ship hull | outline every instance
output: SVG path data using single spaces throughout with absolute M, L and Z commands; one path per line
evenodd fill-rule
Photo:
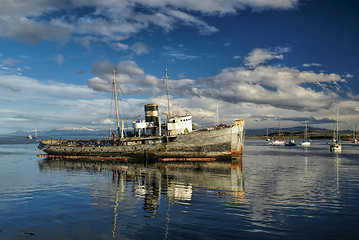
M 125 139 L 118 142 L 99 140 L 60 140 L 52 139 L 42 140 L 39 145 L 39 149 L 52 156 L 62 157 L 87 158 L 116 158 L 121 159 L 154 160 L 170 158 L 173 159 L 192 159 L 190 158 L 204 159 L 208 158 L 218 160 L 230 159 L 233 157 L 237 157 L 242 155 L 244 143 L 244 121 L 240 120 L 232 127 L 213 130 L 197 131 L 189 134 L 179 135 L 175 137 L 160 137 L 138 138 Z

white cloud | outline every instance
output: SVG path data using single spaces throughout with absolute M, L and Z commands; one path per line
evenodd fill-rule
M 110 119 L 106 119 L 101 122 L 104 124 L 114 124 L 114 121 Z
M 161 80 L 154 76 L 145 73 L 142 69 L 138 67 L 136 63 L 132 61 L 128 61 L 124 62 L 119 62 L 116 67 L 117 70 L 116 75 L 116 81 L 121 91 L 125 94 L 136 94 L 151 93 L 156 94 Z M 102 61 L 94 64 L 92 70 L 96 76 L 88 80 L 87 85 L 96 91 L 113 92 L 113 64 L 108 61 Z
M 43 82 L 35 79 L 22 76 L 12 75 L 0 75 L 0 132 L 14 131 L 26 128 L 32 128 L 37 127 L 37 129 L 62 127 L 68 124 L 78 126 L 89 125 L 93 121 L 100 121 L 108 117 L 110 106 L 110 96 L 96 92 L 84 85 L 77 85 L 61 83 L 53 81 L 49 81 Z
M 287 53 L 291 50 L 288 48 L 278 47 L 273 51 L 271 51 L 267 49 L 257 48 L 252 51 L 246 56 L 245 61 L 245 65 L 252 68 L 260 65 L 270 60 L 275 59 L 282 59 L 284 58 L 283 53 Z
M 34 79 L 22 76 L 12 75 L 2 75 L 0 78 L 0 92 L 1 98 L 5 98 L 8 99 L 12 98 L 16 95 L 16 99 L 20 100 L 30 96 L 39 96 L 39 98 L 47 97 L 60 97 L 73 98 L 84 97 L 88 96 L 94 92 L 85 86 L 61 83 L 50 81 L 44 83 Z
M 242 68 L 227 68 L 222 70 L 218 75 L 200 80 L 196 85 L 197 87 L 194 91 L 195 94 L 212 98 L 232 103 L 249 102 L 258 104 L 269 105 L 280 108 L 299 110 L 315 111 L 319 108 L 328 108 L 339 98 L 337 84 L 344 81 L 338 74 L 330 74 L 316 73 L 309 71 L 300 71 L 294 68 L 282 67 L 259 66 L 250 70 Z
M 113 88 L 110 81 L 99 77 L 94 77 L 90 79 L 89 79 L 87 83 L 89 87 L 95 90 L 96 91 L 108 92 L 112 92 L 113 90 Z
M 179 10 L 168 10 L 167 13 L 171 16 L 172 16 L 176 19 L 177 19 L 181 22 L 182 22 L 186 25 L 193 26 L 199 29 L 199 33 L 205 35 L 211 34 L 216 32 L 219 30 L 218 29 L 214 27 L 209 25 L 205 22 L 189 14 Z
M 303 67 L 310 67 L 314 66 L 315 67 L 322 67 L 323 65 L 319 63 L 305 63 L 304 62 Z
M 218 31 L 217 27 L 212 26 L 202 19 L 201 16 L 235 14 L 240 10 L 247 9 L 260 10 L 264 9 L 283 10 L 294 8 L 299 0 L 255 0 L 251 1 L 245 0 L 229 0 L 225 1 L 211 0 L 196 1 L 190 0 L 179 1 L 175 0 L 135 0 L 131 1 L 123 0 L 114 1 L 110 0 L 94 1 L 70 0 L 66 1 L 50 0 L 16 1 L 10 0 L 2 0 L 0 11 L 0 37 L 9 38 L 36 43 L 40 40 L 44 40 L 65 42 L 72 38 L 88 47 L 93 42 L 104 42 L 119 50 L 127 50 L 128 46 L 121 42 L 137 33 L 153 26 L 158 27 L 166 32 L 170 31 L 180 26 L 189 26 L 197 29 L 200 34 L 212 34 Z M 138 5 L 142 7 L 145 11 L 139 11 Z M 84 11 L 77 11 L 81 7 Z M 58 15 L 62 11 L 62 15 Z
M 186 54 L 184 49 L 181 45 L 176 48 L 169 46 L 164 46 L 164 52 L 162 53 L 163 55 L 174 59 L 185 60 L 193 60 L 199 58 L 199 56 Z
M 115 49 L 120 50 L 127 50 L 129 48 L 128 45 L 120 43 L 121 42 L 115 42 L 117 43 L 113 43 L 112 45 Z
M 259 65 L 269 60 L 273 59 L 273 57 L 272 53 L 267 50 L 259 48 L 255 49 L 251 52 L 248 55 L 245 59 L 245 65 L 249 66 L 250 67 L 254 67 Z
M 27 41 L 36 44 L 41 39 L 53 41 L 59 41 L 64 42 L 68 41 L 69 37 L 70 37 L 70 33 L 68 29 L 60 28 L 36 22 L 35 20 L 29 19 L 25 17 L 4 16 L 0 16 L 0 37 L 16 39 L 22 41 Z
M 197 1 L 187 0 L 180 1 L 176 0 L 140 0 L 136 1 L 149 6 L 156 7 L 161 7 L 170 6 L 181 9 L 185 10 L 198 11 L 207 14 L 217 14 L 221 15 L 228 14 L 233 14 L 240 10 L 246 9 L 248 8 L 257 10 L 266 9 L 288 9 L 296 7 L 298 0 L 250 0 L 252 1 L 244 0 L 230 0 L 226 1 L 210 0 Z
M 145 54 L 149 52 L 149 50 L 147 46 L 141 42 L 137 42 L 131 46 L 131 50 L 138 55 L 143 54 Z
M 217 75 L 205 78 L 201 78 L 196 80 L 190 79 L 170 79 L 170 91 L 172 96 L 183 97 L 187 96 L 211 98 L 215 100 L 234 104 L 243 103 L 252 103 L 260 105 L 270 105 L 276 108 L 309 111 L 315 112 L 319 108 L 328 108 L 335 102 L 340 100 L 340 94 L 342 94 L 342 89 L 341 85 L 345 84 L 345 80 L 336 74 L 317 73 L 312 71 L 301 71 L 295 68 L 272 66 L 257 66 L 253 68 L 247 69 L 242 67 L 232 68 L 225 68 Z M 117 64 L 118 72 L 117 81 L 122 90 L 126 94 L 161 93 L 163 81 L 154 76 L 146 74 L 135 62 L 121 62 Z M 88 80 L 88 85 L 96 91 L 112 91 L 112 78 L 111 71 L 105 71 L 102 69 L 108 69 L 109 62 L 101 62 L 94 64 L 93 69 L 102 74 Z
M 128 75 L 137 75 L 142 76 L 144 75 L 144 71 L 140 68 L 139 68 L 135 62 L 131 61 L 126 61 L 128 62 L 120 62 L 117 64 L 117 68 L 119 72 L 120 73 Z

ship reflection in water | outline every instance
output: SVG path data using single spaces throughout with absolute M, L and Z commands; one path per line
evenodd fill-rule
M 231 185 L 232 191 L 234 195 L 234 202 L 237 203 L 243 203 L 244 193 L 244 181 L 243 170 L 242 157 L 236 157 L 238 158 L 233 158 L 231 164 Z
M 126 202 L 126 207 L 131 209 L 142 206 L 145 217 L 155 218 L 159 214 L 165 214 L 167 220 L 169 209 L 174 206 L 189 206 L 197 192 L 201 192 L 198 196 L 204 191 L 211 196 L 223 199 L 233 203 L 242 203 L 244 198 L 244 177 L 243 172 L 242 157 L 233 158 L 231 162 L 185 162 L 157 163 L 145 165 L 143 164 L 109 163 L 99 162 L 83 162 L 63 161 L 43 160 L 39 162 L 40 170 L 44 171 L 65 170 L 73 172 L 76 171 L 85 171 L 105 177 L 99 180 L 104 183 L 94 183 L 90 187 L 92 205 L 109 208 L 113 208 L 113 225 L 112 236 L 116 237 L 116 229 L 119 223 L 118 216 L 121 211 L 127 211 L 122 202 Z
M 244 195 L 244 179 L 243 172 L 242 157 L 233 158 L 231 162 L 201 162 L 157 163 L 148 165 L 138 164 L 91 162 L 58 161 L 48 160 L 39 161 L 40 171 L 67 169 L 73 171 L 79 171 L 83 170 L 88 171 L 102 173 L 106 176 L 112 175 L 110 179 L 112 183 L 119 187 L 119 191 L 123 195 L 126 190 L 131 184 L 131 191 L 136 199 L 144 199 L 143 207 L 146 212 L 151 213 L 156 213 L 159 205 L 159 200 L 163 194 L 171 201 L 183 203 L 187 201 L 191 201 L 193 193 L 196 188 L 212 192 L 219 195 L 232 197 L 234 202 L 242 202 Z

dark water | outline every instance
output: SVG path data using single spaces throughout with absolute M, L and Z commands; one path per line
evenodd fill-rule
M 341 154 L 329 153 L 329 147 L 325 142 L 315 141 L 309 148 L 270 146 L 263 140 L 249 140 L 245 141 L 245 150 L 243 158 L 227 163 L 172 163 L 145 165 L 93 163 L 77 163 L 58 161 L 47 161 L 36 156 L 36 143 L 27 143 L 0 144 L 0 239 L 210 239 L 359 239 L 359 145 L 345 144 Z

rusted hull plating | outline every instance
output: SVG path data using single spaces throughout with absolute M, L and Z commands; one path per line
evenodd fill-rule
M 199 131 L 184 135 L 179 135 L 170 141 L 166 137 L 148 138 L 146 140 L 136 139 L 131 139 L 121 142 L 120 146 L 101 145 L 103 140 L 81 140 L 82 145 L 76 145 L 80 140 L 60 140 L 50 139 L 41 141 L 39 145 L 39 149 L 47 153 L 53 159 L 63 158 L 66 159 L 79 159 L 86 158 L 106 160 L 111 159 L 128 160 L 139 159 L 167 161 L 209 161 L 230 159 L 234 157 L 242 156 L 244 141 L 244 120 L 237 120 L 233 127 L 207 131 Z
M 242 156 L 244 143 L 244 120 L 237 120 L 232 128 L 231 147 L 231 156 L 233 157 L 237 157 Z

